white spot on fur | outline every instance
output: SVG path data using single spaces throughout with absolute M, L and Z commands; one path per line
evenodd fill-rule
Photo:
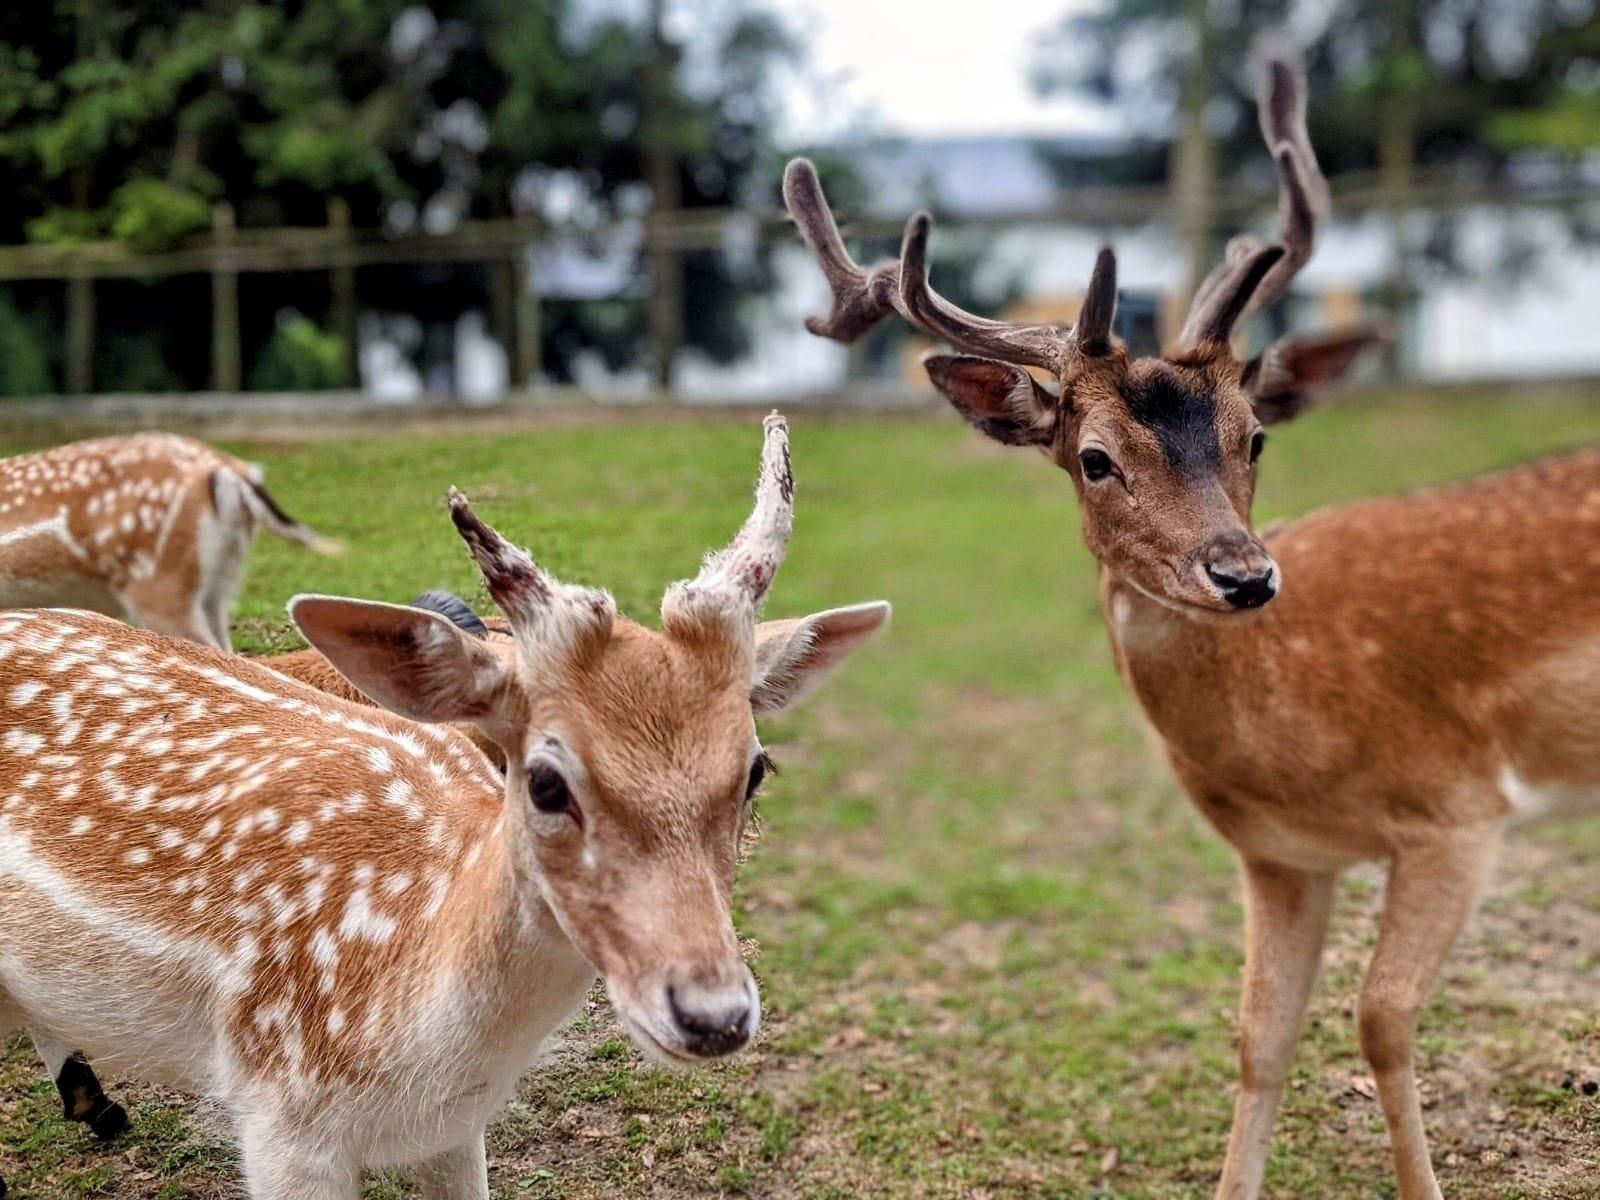
M 391 938 L 397 927 L 394 921 L 372 909 L 366 889 L 357 889 L 349 896 L 339 928 L 340 937 L 344 939 L 360 938 L 382 944 Z

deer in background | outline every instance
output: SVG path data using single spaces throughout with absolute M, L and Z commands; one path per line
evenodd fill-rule
M 795 703 L 888 619 L 879 602 L 760 625 L 756 617 L 785 553 L 794 502 L 785 424 L 768 417 L 754 511 L 730 545 L 664 595 L 661 633 L 625 620 L 605 592 L 559 583 L 451 495 L 451 516 L 512 632 L 507 654 L 432 611 L 360 600 L 300 595 L 289 609 L 304 636 L 383 712 L 316 691 L 252 662 L 75 611 L 0 612 L 0 763 L 10 791 L 0 803 L 0 1015 L 4 1024 L 223 1102 L 237 1124 L 249 1194 L 257 1200 L 355 1200 L 362 1167 L 419 1162 L 425 1197 L 488 1197 L 483 1131 L 543 1042 L 603 975 L 620 1023 L 650 1056 L 687 1063 L 737 1051 L 756 1031 L 760 1003 L 729 918 L 739 839 L 768 767 L 754 719 Z M 505 752 L 504 777 L 455 730 L 415 722 L 473 722 Z
M 146 433 L 76 442 L 0 461 L 0 608 L 72 607 L 124 618 L 145 628 L 229 650 L 229 615 L 251 541 L 258 527 L 319 553 L 339 553 L 341 546 L 288 517 L 263 486 L 261 469 L 187 437 L 161 433 Z
M 1438 1200 L 1415 1081 L 1415 1020 L 1454 939 L 1484 888 L 1506 827 L 1539 814 L 1600 808 L 1600 450 L 1578 453 L 1450 488 L 1327 509 L 1259 536 L 1249 523 L 1264 426 L 1297 414 L 1377 336 L 1369 331 L 1312 337 L 1290 334 L 1244 362 L 1230 348 L 1238 322 L 1282 295 L 1310 254 L 1329 196 L 1306 134 L 1304 82 L 1296 62 L 1274 55 L 1264 63 L 1259 115 L 1281 179 L 1281 225 L 1272 241 L 1241 236 L 1199 289 L 1177 345 L 1161 357 L 1131 358 L 1114 335 L 1115 256 L 1101 250 L 1075 327 L 1002 323 L 968 314 L 933 292 L 927 277 L 928 214 L 911 217 L 898 260 L 862 270 L 847 254 L 810 163 L 792 161 L 783 181 L 787 206 L 832 285 L 833 310 L 807 322 L 813 333 L 850 342 L 892 312 L 960 352 L 925 359 L 933 384 L 978 430 L 1005 444 L 1037 447 L 1067 473 L 1077 494 L 1084 537 L 1099 563 L 1102 606 L 1118 663 L 1191 799 L 1242 860 L 1247 949 L 1240 1016 L 1241 1085 L 1217 1196 L 1238 1200 L 1259 1195 L 1272 1126 L 1321 955 L 1336 878 L 1351 863 L 1379 859 L 1390 867 L 1378 942 L 1359 997 L 1359 1035 L 1387 1122 L 1402 1200 Z M 1046 388 L 1026 368 L 1048 371 L 1058 386 Z

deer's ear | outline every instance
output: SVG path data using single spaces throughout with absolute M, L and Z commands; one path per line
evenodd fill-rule
M 401 605 L 314 595 L 298 595 L 289 603 L 290 616 L 303 635 L 354 687 L 381 706 L 406 717 L 423 722 L 491 721 L 508 668 L 482 641 L 466 633 L 438 613 Z
M 966 355 L 929 355 L 922 360 L 932 382 L 970 424 L 991 438 L 1009 445 L 1040 446 L 1050 443 L 1055 425 L 1056 397 L 1036 381 L 1024 368 L 998 360 Z
M 1289 334 L 1274 341 L 1245 367 L 1240 383 L 1250 399 L 1258 419 L 1265 425 L 1292 419 L 1315 401 L 1318 391 L 1339 381 L 1366 348 L 1388 341 L 1387 334 L 1373 327 L 1343 333 L 1312 335 Z
M 821 612 L 801 619 L 763 622 L 756 629 L 756 671 L 751 693 L 752 708 L 758 716 L 786 709 L 805 697 L 846 657 L 886 623 L 891 611 L 889 603 L 877 601 Z

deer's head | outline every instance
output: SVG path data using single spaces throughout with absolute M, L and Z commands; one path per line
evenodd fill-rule
M 709 557 L 697 577 L 667 589 L 659 632 L 620 617 L 608 593 L 558 582 L 476 516 L 462 494 L 451 492 L 450 513 L 510 628 L 511 644 L 475 637 L 438 613 L 394 605 L 323 597 L 296 597 L 290 612 L 307 639 L 365 694 L 396 713 L 425 722 L 472 722 L 503 751 L 506 763 L 505 813 L 514 873 L 538 893 L 574 944 L 604 977 L 622 1023 L 644 1050 L 667 1060 L 722 1055 L 744 1046 L 758 1025 L 759 1005 L 754 981 L 742 960 L 729 912 L 740 840 L 769 764 L 758 739 L 754 718 L 796 703 L 889 617 L 887 603 L 869 603 L 786 621 L 758 623 L 758 613 L 785 552 L 791 525 L 793 490 L 786 426 L 778 416 L 768 417 L 754 511 L 727 549 Z
M 906 226 L 900 258 L 863 270 L 849 257 L 810 162 L 791 161 L 783 182 L 787 205 L 834 291 L 831 312 L 806 322 L 813 334 L 851 342 L 892 312 L 961 353 L 928 357 L 924 363 L 937 389 L 980 431 L 1004 444 L 1039 447 L 1070 475 L 1078 494 L 1084 534 L 1092 551 L 1114 576 L 1170 607 L 1227 612 L 1259 607 L 1275 597 L 1280 584 L 1277 566 L 1250 526 L 1250 512 L 1264 426 L 1297 414 L 1318 387 L 1336 379 L 1377 335 L 1369 330 L 1324 337 L 1285 336 L 1248 362 L 1235 357 L 1230 341 L 1241 319 L 1283 294 L 1312 251 L 1315 228 L 1327 211 L 1328 193 L 1306 135 L 1304 82 L 1297 63 L 1271 56 L 1262 75 L 1261 124 L 1282 184 L 1281 229 L 1271 243 L 1246 235 L 1230 242 L 1225 260 L 1199 287 L 1177 345 L 1162 357 L 1132 358 L 1113 334 L 1117 290 L 1115 255 L 1100 251 L 1075 326 L 1021 325 L 990 320 L 965 312 L 933 291 L 928 278 L 929 214 L 917 213 Z M 1055 389 L 1040 383 L 1028 367 L 1048 374 Z

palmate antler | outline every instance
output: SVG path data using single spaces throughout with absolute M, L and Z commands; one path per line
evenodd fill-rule
M 1259 120 L 1263 136 L 1273 155 L 1280 181 L 1279 228 L 1270 242 L 1246 233 L 1230 240 L 1222 263 L 1212 270 L 1196 289 L 1178 344 L 1187 349 L 1216 334 L 1219 323 L 1227 330 L 1282 296 L 1312 254 L 1318 225 L 1329 215 L 1330 192 L 1310 144 L 1306 114 L 1306 84 L 1299 61 L 1280 50 L 1263 53 L 1257 96 Z M 1275 247 L 1279 253 L 1273 265 L 1264 274 L 1252 291 L 1239 286 L 1256 267 L 1259 255 Z M 1244 289 L 1249 291 L 1230 320 L 1219 321 Z

